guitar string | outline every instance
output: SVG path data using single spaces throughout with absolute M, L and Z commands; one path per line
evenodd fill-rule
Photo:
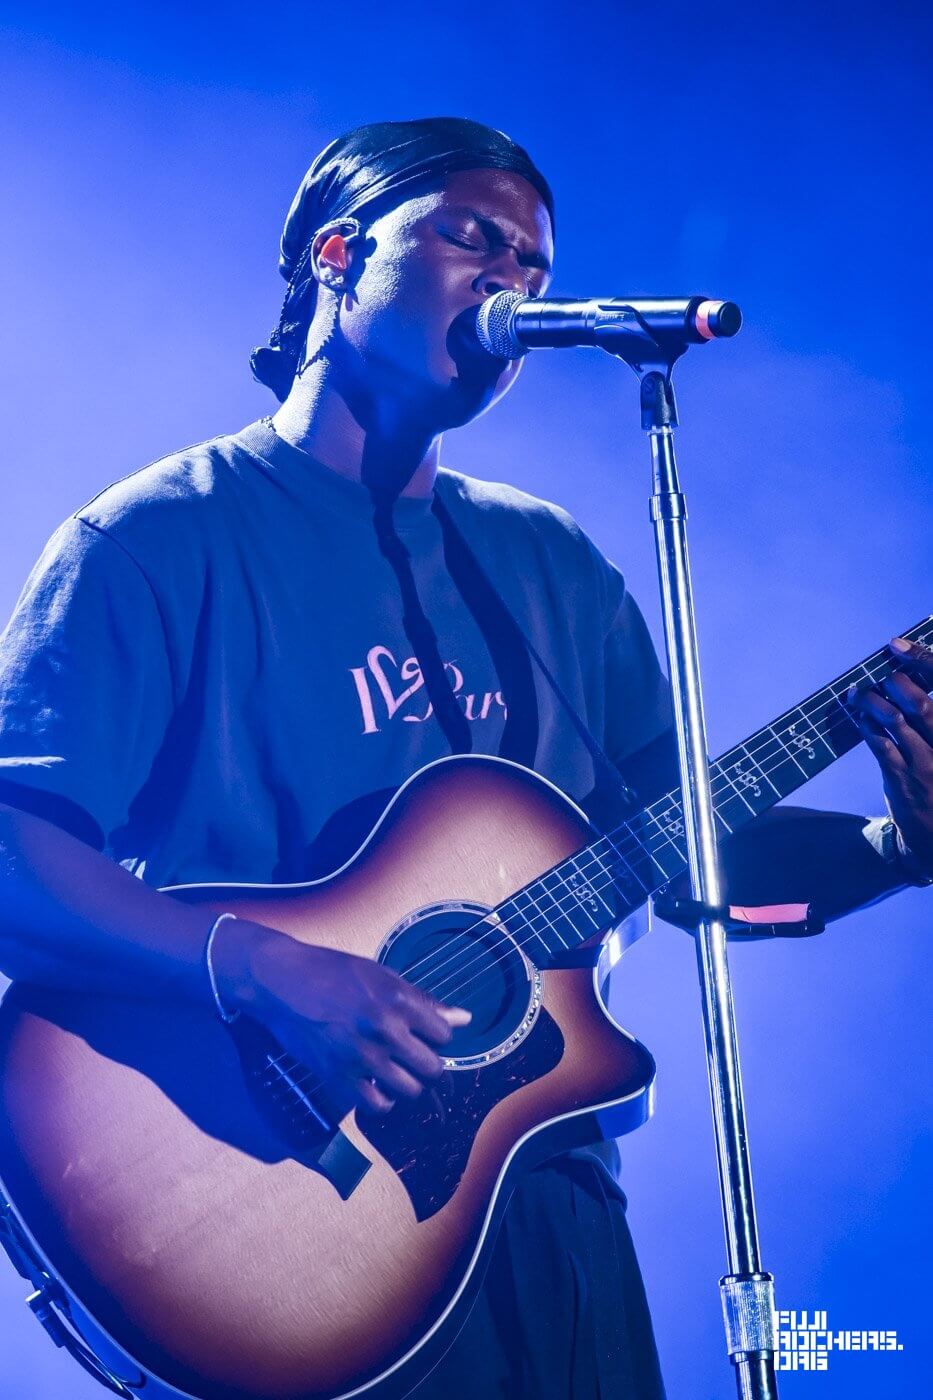
M 602 845 L 609 846 L 605 853 L 611 860 L 615 857 L 628 867 L 629 874 L 647 898 L 657 885 L 646 885 L 639 875 L 632 862 L 627 857 L 631 855 L 636 863 L 640 856 L 646 855 L 658 868 L 662 875 L 661 884 L 674 877 L 672 873 L 667 871 L 655 853 L 666 845 L 674 848 L 679 862 L 685 863 L 686 857 L 675 841 L 661 825 L 659 818 L 654 813 L 652 809 L 662 805 L 662 811 L 679 810 L 682 804 L 676 799 L 680 789 L 675 789 L 644 809 L 643 814 L 648 816 L 655 824 L 657 832 L 649 837 L 647 841 L 640 839 L 631 829 L 631 823 L 626 823 L 622 828 L 601 837 L 574 855 L 566 858 L 550 871 L 546 872 L 515 893 L 472 925 L 462 930 L 447 944 L 440 945 L 405 971 L 406 980 L 413 980 L 412 974 L 424 963 L 429 962 L 444 950 L 445 946 L 453 947 L 489 919 L 491 914 L 495 914 L 501 918 L 501 912 L 509 903 L 513 903 L 521 895 L 526 895 L 548 927 L 552 929 L 560 937 L 559 932 L 529 891 L 536 885 L 541 886 L 541 894 L 548 897 L 558 910 L 558 914 L 565 912 L 551 890 L 547 889 L 543 882 L 557 871 L 561 865 L 572 864 L 577 866 L 576 873 L 586 878 L 586 871 L 580 868 L 584 857 L 592 868 L 594 860 L 601 865 L 603 873 L 607 873 L 606 866 L 601 862 L 597 849 Z M 769 765 L 773 772 L 780 763 L 788 761 L 794 762 L 804 773 L 804 781 L 808 776 L 796 760 L 795 752 L 789 749 L 776 731 L 782 719 L 790 719 L 798 710 L 793 710 L 778 718 L 773 726 L 769 726 L 769 734 L 760 745 L 753 749 L 748 748 L 747 744 L 740 744 L 723 757 L 727 758 L 743 749 L 749 762 L 776 741 L 779 747 L 778 764 Z M 715 766 L 714 781 L 711 788 L 714 801 L 729 793 L 743 803 L 748 811 L 750 819 L 757 814 L 751 804 L 729 776 L 728 767 L 723 766 L 724 760 L 719 760 Z M 838 695 L 831 694 L 829 700 L 823 702 L 805 717 L 819 740 L 826 742 L 828 738 L 838 735 L 839 729 L 834 730 L 832 736 L 828 730 L 825 734 L 815 727 L 824 722 L 819 716 L 819 710 L 830 711 L 834 705 L 838 705 L 843 719 L 843 727 L 855 728 L 851 715 L 844 707 Z M 570 898 L 566 908 L 581 908 L 579 895 L 566 886 L 566 881 L 561 880 Z M 529 919 L 521 910 L 516 908 L 516 912 L 526 926 L 534 922 L 534 918 Z M 839 686 L 842 691 L 848 688 L 837 680 L 824 687 L 824 691 L 831 691 L 833 686 Z M 727 833 L 731 834 L 731 828 L 721 813 L 716 813 L 726 828 Z M 758 764 L 759 772 L 767 780 L 768 766 Z M 435 975 L 446 964 L 442 964 L 431 967 L 431 974 Z M 867 664 L 863 663 L 850 671 L 847 676 L 858 670 L 867 669 Z M 624 831 L 625 836 L 621 846 L 614 838 Z M 453 951 L 447 961 L 454 961 L 458 955 L 458 951 Z M 480 953 L 473 961 L 478 962 L 484 960 L 484 953 Z M 810 745 L 803 745 L 797 752 L 801 752 L 812 747 L 812 740 Z M 610 876 L 612 886 L 621 882 Z M 443 994 L 450 997 L 455 993 L 449 989 Z M 834 724 L 838 724 L 840 716 L 834 716 Z M 509 942 L 514 941 L 512 935 L 508 933 L 507 938 Z M 744 760 L 740 753 L 738 760 L 739 765 Z M 446 978 L 436 985 L 442 987 Z M 662 845 L 656 844 L 659 836 Z M 803 713 L 803 705 L 797 708 Z M 815 692 L 816 697 L 824 692 Z M 420 987 L 426 984 L 416 982 Z M 872 681 L 879 678 L 872 676 Z M 594 925 L 595 932 L 599 925 Z
M 476 955 L 474 945 L 467 944 L 463 950 L 470 954 L 470 962 L 458 966 L 438 983 L 432 984 L 429 979 L 440 969 L 431 967 L 423 979 L 413 978 L 411 968 L 405 974 L 407 980 L 420 989 L 435 997 L 445 996 L 451 999 L 458 990 L 467 987 L 475 993 L 479 987 L 493 975 L 497 964 L 502 963 L 514 949 L 525 952 L 532 938 L 538 937 L 543 943 L 543 927 L 552 931 L 563 944 L 559 931 L 546 910 L 532 900 L 535 906 L 536 916 L 528 917 L 517 911 L 523 922 L 523 927 L 518 930 L 512 929 L 502 940 L 502 953 L 490 948 Z M 445 982 L 451 975 L 456 976 L 479 964 L 483 967 L 480 977 L 466 980 L 443 992 Z M 606 877 L 601 887 L 604 891 L 615 888 L 618 883 L 612 876 L 608 867 L 597 857 L 590 862 Z M 479 920 L 458 935 L 462 939 L 488 919 L 493 912 L 497 914 L 516 899 L 515 894 L 486 915 L 484 920 Z M 601 925 L 594 920 L 593 936 L 612 925 L 605 923 Z M 569 891 L 571 897 L 567 907 L 576 909 L 580 907 L 578 898 Z M 299 1076 L 295 1083 L 296 1087 L 302 1087 L 308 1083 L 309 1076 Z M 270 1067 L 279 1067 L 284 1059 L 289 1057 L 285 1055 L 270 1063 Z M 442 951 L 456 941 L 452 939 L 445 944 L 441 944 L 435 953 Z M 564 911 L 559 902 L 551 897 L 560 916 Z M 505 917 L 502 921 L 506 929 L 515 921 Z M 607 914 L 612 918 L 613 912 L 603 900 Z M 678 859 L 685 864 L 683 856 L 678 847 Z M 592 888 L 597 888 L 596 881 L 591 878 L 589 882 Z M 455 960 L 451 956 L 441 967 Z M 430 958 L 426 956 L 420 963 L 430 962 Z M 535 927 L 539 917 L 542 925 Z M 544 943 L 547 952 L 553 951 Z M 527 933 L 527 937 L 521 937 L 522 932 Z
M 769 736 L 764 743 L 753 750 L 748 750 L 748 744 L 741 744 L 729 751 L 726 757 L 744 748 L 747 756 L 758 753 L 772 742 L 777 741 L 781 749 L 786 751 L 779 756 L 782 762 L 789 758 L 793 761 L 792 752 L 787 750 L 777 731 L 777 727 L 783 719 L 788 719 L 799 712 L 812 723 L 815 719 L 819 723 L 818 717 L 819 711 L 825 709 L 833 703 L 838 704 L 844 723 L 850 730 L 855 727 L 850 713 L 842 704 L 838 695 L 833 692 L 837 689 L 842 693 L 848 689 L 847 679 L 859 671 L 866 672 L 869 680 L 874 683 L 892 669 L 892 659 L 887 652 L 877 652 L 833 682 L 815 693 L 793 710 L 788 711 L 776 720 L 772 726 L 768 726 Z M 552 952 L 544 939 L 542 929 L 534 925 L 539 917 L 543 922 L 543 926 L 555 933 L 562 946 L 568 948 L 553 921 L 530 894 L 528 896 L 535 908 L 535 916 L 529 917 L 516 907 L 516 911 L 529 935 L 525 940 L 508 931 L 503 941 L 503 955 L 493 955 L 493 962 L 500 962 L 509 954 L 510 948 L 517 947 L 523 950 L 532 937 L 538 937 L 547 952 Z M 632 866 L 625 858 L 620 849 L 611 838 L 618 833 L 613 833 L 608 837 L 603 837 L 589 847 L 580 852 L 578 856 L 586 855 L 591 866 L 595 865 L 607 878 L 602 889 L 613 889 L 618 887 L 620 881 L 610 873 L 609 869 L 595 851 L 595 847 L 608 843 L 609 850 L 621 859 L 646 897 L 651 894 L 651 888 L 645 885 Z M 456 939 L 451 939 L 447 945 L 442 944 L 438 949 L 433 950 L 433 957 L 443 951 L 445 946 L 453 946 L 455 942 L 462 939 L 489 919 L 490 915 L 504 909 L 510 903 L 514 904 L 520 894 L 527 893 L 530 886 L 515 893 L 499 905 L 496 910 L 490 911 L 465 930 L 461 930 Z M 646 848 L 643 843 L 637 840 L 633 843 L 643 854 L 647 853 L 658 867 L 665 880 L 672 877 L 656 858 L 652 850 Z M 558 876 L 562 886 L 570 896 L 568 907 L 577 909 L 581 907 L 579 895 L 570 888 L 565 880 Z M 677 807 L 676 794 L 679 790 L 674 790 L 644 810 L 650 814 L 651 808 L 662 804 Z M 488 961 L 481 952 L 468 963 L 455 969 L 459 972 L 464 972 L 470 967 L 486 961 L 488 974 L 493 970 L 489 968 Z M 421 988 L 425 988 L 427 983 L 414 980 L 411 975 L 415 968 L 426 962 L 430 962 L 430 956 L 426 956 L 406 971 L 406 978 Z M 812 710 L 807 714 L 805 708 L 811 706 L 813 700 L 829 691 L 830 699 Z M 684 854 L 672 839 L 665 835 L 663 839 L 675 849 L 679 864 L 685 863 Z M 564 911 L 560 902 L 556 900 L 553 893 L 543 886 L 543 893 L 549 897 L 557 910 L 559 917 Z M 877 664 L 880 659 L 885 663 L 880 674 L 876 677 L 869 668 Z M 593 936 L 611 926 L 610 924 L 601 925 L 594 919 Z M 583 874 L 576 857 L 570 857 L 559 864 L 572 863 L 577 865 L 577 873 Z M 726 783 L 721 790 L 731 786 L 735 795 L 741 795 L 726 774 Z M 270 1068 L 276 1068 L 281 1061 L 289 1057 L 284 1055 L 270 1061 Z M 531 886 L 542 882 L 551 872 L 546 872 L 531 883 Z M 430 969 L 429 976 L 435 975 L 441 969 L 436 966 Z M 608 914 L 612 917 L 615 912 L 602 900 Z M 476 990 L 479 983 L 476 979 L 472 983 L 472 990 Z M 814 731 L 820 739 L 824 737 L 814 726 Z M 471 986 L 470 980 L 461 983 L 462 987 Z M 587 881 L 591 887 L 595 887 L 595 882 L 591 878 Z M 766 769 L 759 764 L 761 773 L 766 776 Z M 442 979 L 441 983 L 437 985 L 439 990 L 446 979 Z M 454 991 L 448 991 L 445 995 L 452 996 Z M 722 768 L 722 759 L 716 767 Z M 652 814 L 652 818 L 658 826 L 657 819 Z M 454 961 L 454 954 L 447 961 Z M 838 715 L 834 721 L 838 725 Z M 728 823 L 724 823 L 729 831 Z M 765 734 L 763 729 L 759 734 Z M 671 797 L 676 798 L 672 803 Z M 441 968 L 447 964 L 440 964 Z
M 540 929 L 534 926 L 536 920 L 521 916 L 529 936 L 524 939 L 517 934 L 507 935 L 507 945 L 502 955 L 496 954 L 492 957 L 494 963 L 501 962 L 508 954 L 511 948 L 516 948 L 524 952 L 532 937 L 538 937 L 544 942 Z M 470 966 L 485 962 L 483 973 L 480 977 L 465 981 L 456 990 L 469 986 L 471 990 L 475 992 L 482 982 L 492 975 L 493 969 L 489 967 L 489 963 L 482 954 L 472 959 L 470 963 L 456 970 L 463 972 Z M 318 1081 L 316 1085 L 311 1085 L 313 1074 L 306 1073 L 295 1078 L 291 1077 L 290 1086 L 298 1089 L 307 1095 L 313 1093 L 315 1088 L 320 1088 L 322 1082 Z M 611 874 L 609 869 L 605 866 L 601 860 L 597 859 L 595 863 L 606 877 L 602 889 L 612 889 L 616 887 L 618 882 Z M 297 1067 L 301 1068 L 301 1063 L 286 1053 L 273 1059 L 268 1058 L 268 1068 L 281 1071 L 281 1066 L 286 1059 L 292 1059 L 293 1064 Z M 554 924 L 546 911 L 541 909 L 534 900 L 537 915 L 543 920 L 544 924 L 555 933 L 562 944 L 559 931 Z M 406 978 L 421 989 L 429 990 L 432 995 L 437 995 L 443 982 L 430 989 L 428 982 L 411 979 L 410 972 L 406 974 Z M 611 927 L 611 923 L 601 925 L 594 920 L 593 936 L 604 931 L 607 927 Z M 850 728 L 853 726 L 850 716 L 844 711 L 843 716 Z M 602 901 L 606 908 L 607 913 L 611 918 L 614 912 L 605 901 Z M 503 902 L 498 908 L 502 908 L 514 900 L 515 896 L 511 896 L 509 900 Z M 572 896 L 573 900 L 572 907 L 579 908 L 579 902 L 576 896 Z M 685 864 L 683 854 L 678 850 L 678 859 Z M 484 920 L 480 920 L 470 928 L 477 928 Z M 454 991 L 448 991 L 445 995 L 450 996 L 454 995 Z M 555 899 L 555 905 L 560 913 L 560 906 Z M 590 880 L 589 884 L 595 888 L 595 882 Z M 547 951 L 551 952 L 546 943 L 544 945 Z M 470 930 L 462 932 L 461 937 Z M 437 970 L 433 968 L 432 973 Z M 646 894 L 650 892 L 645 890 Z M 485 917 L 489 917 L 488 913 Z
M 747 760 L 752 763 L 754 758 L 776 741 L 780 747 L 779 762 L 789 760 L 799 767 L 793 751 L 789 749 L 777 732 L 777 727 L 782 721 L 791 719 L 798 711 L 804 715 L 817 737 L 826 741 L 815 725 L 823 722 L 819 717 L 819 710 L 830 711 L 834 704 L 838 705 L 846 722 L 855 728 L 851 715 L 842 702 L 838 694 L 833 693 L 833 687 L 838 687 L 842 694 L 848 689 L 848 678 L 859 671 L 866 671 L 872 683 L 883 676 L 885 669 L 891 670 L 892 659 L 883 652 L 876 652 L 865 661 L 852 668 L 841 677 L 816 692 L 799 706 L 786 712 L 771 725 L 753 735 L 744 743 L 735 746 L 714 765 L 713 783 L 711 787 L 714 802 L 731 789 L 733 794 L 742 800 L 742 794 L 736 787 L 728 773 L 728 766 L 724 767 L 724 761 L 734 754 L 738 755 L 737 766 Z M 626 855 L 631 854 L 637 859 L 639 853 L 648 855 L 657 865 L 663 876 L 661 883 L 672 877 L 665 871 L 663 866 L 654 856 L 656 836 L 652 835 L 650 847 L 631 830 L 631 823 L 626 823 L 614 831 L 601 837 L 576 854 L 580 856 L 586 855 L 602 842 L 608 842 L 616 854 L 627 864 Z M 663 846 L 668 845 L 673 846 L 680 860 L 685 858 L 676 843 L 661 826 L 661 822 L 652 809 L 660 807 L 664 813 L 681 808 L 681 804 L 678 799 L 679 789 L 673 789 L 636 815 L 635 821 L 642 816 L 648 816 L 655 824 Z M 499 905 L 473 924 L 460 931 L 455 939 L 449 940 L 452 945 L 479 927 L 494 913 L 498 913 L 503 906 Z M 555 867 L 551 871 L 547 871 L 504 901 L 503 905 L 508 903 L 527 891 L 533 885 L 541 883 L 559 867 Z M 405 977 L 410 980 L 412 974 L 424 961 L 428 961 L 446 946 L 442 944 L 437 948 L 406 970 Z M 808 715 L 803 708 L 825 692 L 830 692 L 828 700 L 824 701 Z M 876 664 L 879 659 L 887 662 L 878 678 L 873 676 L 868 669 L 870 664 Z M 645 885 L 630 864 L 631 874 L 647 896 L 655 887 Z M 764 741 L 753 749 L 749 749 L 748 744 L 761 735 Z M 620 846 L 613 838 L 624 833 L 625 846 Z M 745 798 L 745 803 L 751 815 L 757 815 L 751 805 Z M 767 772 L 761 765 L 757 765 L 763 775 L 767 780 Z M 543 893 L 549 895 L 554 903 L 553 894 L 544 887 Z M 718 814 L 729 832 L 728 822 Z M 567 863 L 576 859 L 576 855 L 566 858 Z M 802 768 L 805 782 L 808 776 Z M 738 751 L 744 751 L 744 757 Z M 773 772 L 777 765 L 772 765 Z M 777 796 L 776 801 L 782 800 Z
M 837 694 L 833 693 L 834 687 L 842 694 L 848 687 L 837 680 L 815 695 L 830 691 L 829 699 L 806 711 L 809 701 L 788 712 L 765 731 L 759 731 L 764 737 L 764 742 L 751 749 L 750 741 L 735 747 L 714 766 L 712 790 L 713 801 L 725 806 L 723 797 L 737 799 L 753 818 L 757 813 L 744 788 L 740 788 L 730 773 L 730 768 L 738 774 L 742 763 L 747 760 L 757 767 L 760 775 L 775 791 L 777 801 L 781 796 L 767 774 L 789 760 L 804 774 L 805 781 L 809 776 L 800 760 L 801 752 L 813 752 L 813 741 L 792 748 L 784 740 L 785 729 L 778 729 L 782 721 L 794 720 L 794 728 L 801 722 L 793 717 L 799 712 L 806 719 L 817 741 L 828 743 L 834 758 L 839 756 L 827 741 L 839 737 L 839 719 L 842 715 L 842 729 L 847 727 L 860 738 L 853 719 Z M 590 853 L 598 859 L 601 853 L 607 855 L 611 861 L 616 858 L 627 867 L 630 877 L 647 897 L 659 883 L 664 883 L 673 876 L 658 857 L 666 845 L 673 846 L 680 864 L 685 861 L 685 854 L 669 834 L 670 823 L 662 827 L 661 814 L 666 820 L 672 812 L 682 813 L 682 805 L 678 788 L 644 809 L 643 815 L 655 824 L 656 832 L 634 833 L 631 823 L 601 838 L 559 864 L 575 867 L 575 874 L 586 877 L 582 858 L 587 857 L 593 865 Z M 529 886 L 512 896 L 513 902 L 523 892 L 532 903 L 537 903 L 530 891 L 537 884 L 542 896 L 548 898 L 560 909 L 559 903 L 545 882 L 552 871 L 541 876 Z M 661 875 L 660 882 L 646 884 L 635 867 L 642 865 L 644 855 L 656 865 Z M 776 742 L 778 746 L 777 762 L 754 763 L 761 753 Z M 729 835 L 733 829 L 720 810 L 716 814 Z M 847 673 L 847 677 L 862 669 L 867 670 L 866 662 Z M 568 894 L 579 903 L 579 895 L 569 887 Z M 408 977 L 420 965 L 416 963 L 405 972 Z M 826 713 L 831 714 L 834 728 L 830 731 Z M 879 678 L 868 672 L 872 682 Z M 467 929 L 462 931 L 460 938 L 469 933 Z M 890 670 L 890 658 L 884 669 Z M 682 817 L 681 829 L 676 835 L 683 835 Z M 841 714 L 832 713 L 836 706 Z M 515 909 L 523 919 L 522 910 Z M 562 885 L 567 886 L 566 880 L 561 880 Z
M 846 727 L 850 730 L 855 727 L 851 714 L 844 706 L 836 689 L 841 693 L 847 692 L 850 683 L 848 678 L 860 671 L 867 673 L 867 677 L 873 685 L 897 664 L 886 650 L 875 653 L 863 662 L 858 664 L 843 675 L 816 692 L 799 706 L 786 712 L 764 730 L 758 731 L 758 735 L 767 735 L 764 742 L 751 751 L 748 747 L 750 740 L 733 748 L 725 757 L 744 749 L 749 760 L 776 740 L 780 748 L 779 758 L 780 762 L 795 761 L 793 751 L 787 749 L 776 729 L 782 720 L 789 719 L 799 712 L 814 729 L 814 733 L 824 742 L 842 727 Z M 513 904 L 520 894 L 526 894 L 531 886 L 540 883 L 564 864 L 572 864 L 577 866 L 576 873 L 583 875 L 578 857 L 586 856 L 588 864 L 606 877 L 601 887 L 604 890 L 618 889 L 620 880 L 612 875 L 611 869 L 596 852 L 596 848 L 608 843 L 609 849 L 606 853 L 611 861 L 614 854 L 621 860 L 646 897 L 652 892 L 652 888 L 645 884 L 612 838 L 626 828 L 620 828 L 615 832 L 602 837 L 574 856 L 568 857 L 550 872 L 546 872 L 521 890 L 517 891 L 493 910 L 487 912 L 483 917 L 459 932 L 455 939 L 450 939 L 447 944 L 441 944 L 431 955 L 427 955 L 405 972 L 406 980 L 436 996 L 450 976 L 467 971 L 469 967 L 485 963 L 487 977 L 494 970 L 489 967 L 488 958 L 481 952 L 468 963 L 457 967 L 431 989 L 427 981 L 419 981 L 412 978 L 413 970 L 425 963 L 430 963 L 431 959 L 448 946 L 452 947 L 488 920 L 493 913 L 497 915 L 509 904 Z M 566 947 L 558 929 L 546 910 L 542 909 L 532 895 L 528 896 L 535 908 L 535 914 L 529 918 L 516 907 L 516 912 L 521 919 L 524 929 L 528 931 L 528 938 L 523 939 L 510 930 L 502 941 L 504 952 L 500 955 L 494 954 L 493 963 L 500 962 L 509 955 L 511 948 L 517 948 L 523 951 L 532 938 L 538 937 L 547 951 L 552 952 L 545 941 L 540 927 L 534 927 L 539 917 L 543 922 L 543 926 L 555 933 L 561 944 Z M 663 842 L 675 848 L 679 864 L 685 863 L 684 854 L 673 840 L 666 833 L 662 833 L 657 819 L 652 813 L 652 808 L 663 804 L 676 807 L 680 805 L 675 798 L 680 789 L 675 789 L 644 809 L 644 813 L 649 814 L 658 826 Z M 818 716 L 821 710 L 831 709 L 833 703 L 839 706 L 843 724 L 839 726 L 839 716 L 834 717 L 835 730 L 830 730 L 824 735 L 815 727 L 815 723 L 822 723 Z M 632 842 L 630 849 L 638 851 L 649 856 L 659 868 L 665 880 L 673 878 L 656 859 L 652 850 L 636 837 Z M 725 782 L 720 785 L 719 793 L 724 792 L 731 788 L 734 796 L 741 798 L 742 794 L 723 770 L 723 759 L 717 763 L 717 779 L 725 775 Z M 570 897 L 566 908 L 581 909 L 580 896 L 558 875 L 561 884 Z M 483 979 L 462 981 L 455 989 L 446 991 L 443 995 L 450 997 L 463 988 L 470 987 L 474 992 Z M 560 901 L 554 898 L 554 894 L 545 887 L 542 892 L 550 898 L 556 909 L 559 918 L 565 911 Z M 427 976 L 434 976 L 440 969 L 456 959 L 455 953 L 439 966 L 430 967 Z M 285 1054 L 269 1060 L 269 1068 L 279 1068 L 283 1059 L 294 1058 Z M 829 698 L 808 713 L 806 707 L 810 707 L 814 700 L 828 692 Z M 607 929 L 611 924 L 600 925 L 594 918 L 593 936 Z M 884 663 L 878 676 L 875 676 L 870 668 L 878 665 L 879 661 Z M 611 919 L 615 913 L 605 900 L 601 900 Z M 595 881 L 589 876 L 586 883 L 599 894 Z M 767 768 L 763 765 L 758 765 L 760 773 L 767 779 Z M 758 815 L 752 809 L 750 804 L 746 802 L 751 816 Z M 811 745 L 802 745 L 797 752 L 808 750 Z M 305 1083 L 306 1079 L 300 1079 L 297 1084 Z M 631 837 L 635 834 L 629 830 L 627 834 Z M 721 818 L 729 831 L 728 823 Z M 509 924 L 503 921 L 507 930 Z M 910 630 L 919 632 L 920 628 Z M 754 734 L 751 739 L 758 737 Z

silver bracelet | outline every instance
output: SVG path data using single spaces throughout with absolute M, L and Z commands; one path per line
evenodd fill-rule
M 238 1009 L 231 1012 L 225 1008 L 221 999 L 211 958 L 214 937 L 221 924 L 226 920 L 235 920 L 237 916 L 229 912 L 225 912 L 218 916 L 211 927 L 205 944 L 204 957 L 208 979 L 214 1003 L 220 1019 L 226 1024 L 230 1024 L 237 1020 L 241 1014 Z

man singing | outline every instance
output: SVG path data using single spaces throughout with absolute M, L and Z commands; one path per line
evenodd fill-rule
M 425 764 L 452 751 L 502 755 L 535 768 L 601 821 L 614 801 L 569 715 L 521 640 L 527 634 L 596 741 L 645 802 L 674 781 L 669 692 L 639 610 L 618 572 L 563 510 L 504 485 L 491 485 L 440 466 L 442 433 L 473 420 L 509 390 L 520 367 L 484 355 L 470 329 L 478 306 L 501 290 L 541 296 L 551 281 L 555 214 L 550 187 L 524 150 L 501 133 L 468 120 L 446 118 L 367 125 L 331 143 L 310 166 L 286 218 L 279 265 L 288 287 L 272 342 L 252 355 L 253 371 L 281 403 L 273 416 L 169 456 L 109 487 L 60 526 L 29 578 L 2 642 L 0 668 L 0 835 L 4 849 L 0 965 L 11 978 L 68 989 L 195 1003 L 225 1015 L 247 1012 L 294 1055 L 376 1114 L 417 1095 L 441 1072 L 440 1052 L 465 1013 L 435 1001 L 381 966 L 240 919 L 220 925 L 212 942 L 213 989 L 204 963 L 210 916 L 158 892 L 157 886 L 198 881 L 302 882 L 331 872 L 358 848 L 398 785 Z M 455 1344 L 415 1395 L 468 1400 L 657 1400 L 665 1394 L 621 1189 L 596 1150 L 559 1157 L 525 1177 L 509 1204 L 480 1296 Z M 784 810 L 751 826 L 725 853 L 728 892 L 740 904 L 811 899 L 828 919 L 933 875 L 933 714 L 923 687 L 902 675 L 856 699 L 862 733 L 882 767 L 889 818 Z M 933 656 L 915 646 L 912 671 L 933 686 Z

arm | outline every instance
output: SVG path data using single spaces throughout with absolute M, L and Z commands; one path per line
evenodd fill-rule
M 851 697 L 859 727 L 881 770 L 889 816 L 874 818 L 780 806 L 763 815 L 725 844 L 722 855 L 727 902 L 740 905 L 810 902 L 827 922 L 910 886 L 933 883 L 933 706 L 926 691 L 933 686 L 933 651 L 915 644 L 905 653 L 892 643 L 892 652 L 907 656 L 915 679 L 900 672 L 878 689 Z M 689 887 L 684 879 L 671 887 L 674 897 L 685 897 Z M 665 918 L 663 899 L 658 912 Z
M 178 998 L 215 1010 L 203 952 L 214 917 L 151 888 L 67 832 L 36 815 L 0 803 L 0 968 L 9 978 L 70 990 L 153 999 Z M 346 1080 L 358 1103 L 386 1112 L 397 1096 L 414 1097 L 443 1070 L 434 1046 L 443 1046 L 468 1014 L 435 1002 L 385 968 L 366 959 L 300 943 L 285 934 L 240 918 L 219 927 L 212 961 L 223 1006 L 244 1011 L 266 1026 L 287 1050 L 326 1078 Z
M 211 995 L 201 956 L 213 916 L 155 891 L 76 837 L 38 815 L 0 803 L 0 970 L 11 979 L 80 991 L 161 999 L 167 996 L 211 1005 Z
M 829 922 L 883 899 L 912 883 L 903 870 L 883 856 L 871 839 L 881 821 L 847 813 L 780 806 L 761 816 L 723 845 L 722 858 L 726 903 L 741 906 L 762 906 L 786 904 L 811 904 L 822 920 Z M 687 892 L 685 888 L 672 891 L 677 895 Z
M 862 733 L 881 766 L 890 818 L 876 818 L 779 806 L 757 818 L 721 847 L 726 902 L 738 905 L 811 904 L 825 921 L 836 919 L 933 875 L 933 706 L 924 687 L 933 689 L 933 652 L 915 645 L 908 655 L 916 681 L 898 673 L 880 692 L 870 691 L 854 699 Z M 606 623 L 606 749 L 628 785 L 645 805 L 679 784 L 669 691 L 639 610 L 625 591 L 618 571 L 602 560 L 610 609 Z M 689 896 L 689 880 L 685 875 L 672 883 L 670 896 L 683 899 Z M 667 898 L 659 898 L 656 907 L 662 919 L 671 912 Z M 597 823 L 606 825 L 604 814 L 595 809 Z
M 152 764 L 173 709 L 172 670 L 161 618 L 148 582 L 129 556 L 106 537 L 71 522 L 54 539 L 28 582 L 0 646 L 0 968 L 11 977 L 68 990 L 151 998 L 175 997 L 213 1007 L 204 951 L 212 919 L 132 877 L 106 854 Z M 357 1102 L 383 1112 L 398 1094 L 413 1097 L 443 1068 L 434 1047 L 445 1043 L 467 1014 L 442 1007 L 391 972 L 365 959 L 307 945 L 245 919 L 222 923 L 214 941 L 214 967 L 223 1006 L 245 1011 L 266 1026 L 288 1051 L 326 1077 L 341 1079 Z
M 914 679 L 900 671 L 878 689 L 851 697 L 860 730 L 880 766 L 890 817 L 869 819 L 844 814 L 778 807 L 741 832 L 724 847 L 723 864 L 729 901 L 737 904 L 812 903 L 826 921 L 835 919 L 913 884 L 929 884 L 933 875 L 933 706 L 926 691 L 933 686 L 933 652 L 921 645 L 892 644 L 892 652 L 908 659 Z

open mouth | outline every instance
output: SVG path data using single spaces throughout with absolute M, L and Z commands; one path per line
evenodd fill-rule
M 490 355 L 481 344 L 476 332 L 476 325 L 479 307 L 474 305 L 466 308 L 455 317 L 448 330 L 446 341 L 447 351 L 461 375 L 485 383 L 493 383 L 501 374 L 509 361 Z

